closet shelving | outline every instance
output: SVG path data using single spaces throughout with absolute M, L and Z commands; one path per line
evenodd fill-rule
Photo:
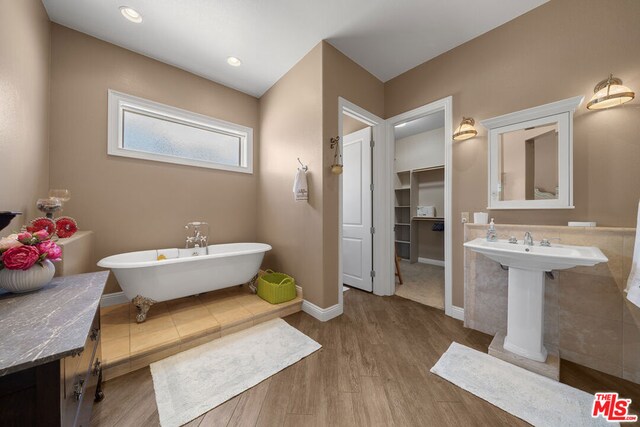
M 422 222 L 444 222 L 444 217 L 417 217 L 418 206 L 426 205 L 435 206 L 436 215 L 444 213 L 444 165 L 438 165 L 430 167 L 396 172 L 395 187 L 395 239 L 398 256 L 411 262 L 418 262 L 418 225 Z
M 411 171 L 405 171 L 396 173 L 395 188 L 395 237 L 396 249 L 400 257 L 408 259 L 410 257 L 411 219 Z

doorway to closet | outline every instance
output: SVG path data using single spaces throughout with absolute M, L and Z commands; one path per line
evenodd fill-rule
M 410 117 L 393 125 L 394 167 L 393 173 L 394 179 L 394 223 L 393 228 L 395 256 L 396 295 L 443 311 L 445 307 L 445 230 L 448 225 L 445 219 L 445 182 L 446 162 L 445 111 L 441 109 L 418 117 Z
M 398 263 L 434 265 L 444 276 L 444 310 L 446 315 L 463 320 L 464 309 L 452 305 L 452 277 L 451 273 L 452 251 L 452 238 L 451 227 L 445 226 L 451 223 L 452 171 L 452 98 L 450 96 L 415 109 L 384 120 L 344 99 L 339 97 L 338 127 L 341 147 L 350 131 L 344 129 L 344 122 L 352 118 L 370 127 L 372 135 L 371 148 L 371 211 L 364 208 L 361 212 L 371 212 L 371 234 L 372 242 L 370 259 L 366 254 L 366 250 L 356 251 L 357 257 L 361 254 L 371 260 L 370 282 L 366 277 L 367 266 L 360 267 L 359 275 L 366 283 L 371 283 L 372 293 L 383 296 L 396 295 L 396 281 L 394 275 L 396 240 L 408 241 L 410 245 L 398 251 L 407 259 Z M 395 128 L 409 127 L 409 123 L 436 113 L 444 114 L 444 121 L 442 143 L 443 159 L 438 163 L 405 166 L 404 175 L 409 192 L 403 196 L 405 200 L 400 206 L 408 206 L 401 222 L 396 216 L 398 199 L 395 192 L 397 181 L 403 179 L 396 173 L 395 156 Z M 426 264 L 426 260 L 441 261 L 436 253 L 417 252 L 414 263 L 411 262 L 411 234 L 420 232 L 421 223 L 444 228 L 442 232 L 444 241 L 444 270 L 440 265 Z M 345 280 L 344 267 L 349 261 L 359 266 L 364 265 L 365 258 L 355 261 L 347 259 L 352 253 L 344 250 L 344 240 L 345 224 L 343 220 L 345 202 L 349 197 L 349 191 L 345 195 L 344 174 L 339 177 L 339 242 L 338 295 L 340 313 L 343 306 L 343 293 Z M 415 181 L 414 197 L 429 191 L 429 185 L 424 181 L 430 179 L 430 174 L 440 174 L 444 176 L 444 204 L 421 204 L 420 197 L 412 205 L 411 186 Z M 403 238 L 396 238 L 395 223 L 410 224 Z M 434 206 L 429 219 L 417 218 L 429 214 L 428 206 Z M 418 233 L 416 249 L 420 247 L 420 241 L 427 242 L 427 238 L 421 239 Z M 363 179 L 359 184 L 364 194 L 367 182 Z M 417 206 L 423 206 L 418 216 Z

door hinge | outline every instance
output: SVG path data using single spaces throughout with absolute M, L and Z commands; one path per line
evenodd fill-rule
M 370 147 L 373 148 L 375 147 L 375 142 L 372 138 L 370 142 Z
M 374 192 L 374 184 L 370 184 L 370 191 L 373 192 Z
M 371 227 L 370 229 L 370 233 L 373 234 L 375 234 L 375 227 Z
M 376 274 L 377 273 L 373 270 L 371 270 L 370 274 L 371 278 L 375 278 Z

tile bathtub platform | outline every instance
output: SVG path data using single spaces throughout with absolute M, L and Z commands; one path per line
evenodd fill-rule
M 103 374 L 105 381 L 147 366 L 154 362 L 224 336 L 277 317 L 284 317 L 301 310 L 302 298 L 300 290 L 294 300 L 277 305 L 273 305 L 252 294 L 245 285 L 159 303 L 152 306 L 144 323 L 136 323 L 136 308 L 130 303 L 101 308 Z

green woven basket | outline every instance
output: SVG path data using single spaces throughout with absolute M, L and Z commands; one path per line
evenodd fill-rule
M 277 304 L 289 301 L 296 298 L 296 293 L 295 280 L 291 277 L 283 273 L 277 273 L 267 269 L 266 273 L 258 278 L 257 289 L 258 296 L 272 304 Z

